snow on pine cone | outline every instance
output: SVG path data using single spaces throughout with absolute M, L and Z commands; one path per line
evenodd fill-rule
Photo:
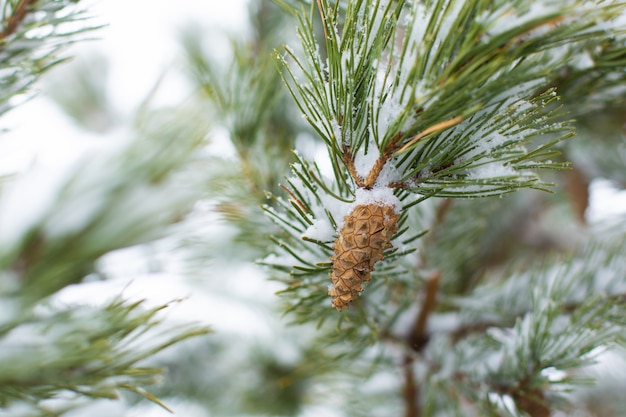
M 392 247 L 390 241 L 397 230 L 397 221 L 400 215 L 396 212 L 395 207 L 376 202 L 356 206 L 344 219 L 344 224 L 334 244 L 334 255 L 330 257 L 332 264 L 332 269 L 330 277 L 333 287 L 329 289 L 329 294 L 332 298 L 332 306 L 339 311 L 346 307 L 363 291 L 363 282 L 371 279 L 370 273 L 376 263 L 384 258 L 383 253 L 385 249 Z

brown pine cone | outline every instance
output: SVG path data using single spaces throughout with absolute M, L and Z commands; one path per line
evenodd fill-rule
M 376 263 L 384 258 L 383 253 L 385 249 L 392 247 L 390 241 L 397 230 L 397 222 L 399 215 L 392 206 L 371 203 L 366 205 L 360 205 L 354 208 L 351 213 L 344 217 L 344 224 L 334 245 L 334 255 L 330 257 L 332 264 L 332 271 L 330 276 L 333 286 L 329 291 L 329 295 L 333 298 L 332 305 L 338 311 L 349 308 L 349 305 L 363 289 L 362 283 L 371 279 L 370 273 Z

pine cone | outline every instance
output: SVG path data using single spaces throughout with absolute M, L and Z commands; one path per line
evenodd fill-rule
M 353 209 L 351 213 L 344 217 L 344 224 L 334 245 L 334 255 L 330 257 L 332 264 L 332 271 L 330 276 L 333 286 L 329 291 L 329 295 L 333 298 L 332 306 L 340 312 L 345 306 L 346 310 L 351 303 L 363 289 L 362 283 L 371 279 L 370 273 L 378 261 L 384 259 L 383 254 L 385 249 L 392 247 L 390 241 L 397 230 L 397 221 L 400 215 L 395 212 L 395 207 L 373 203 L 365 205 L 360 205 Z

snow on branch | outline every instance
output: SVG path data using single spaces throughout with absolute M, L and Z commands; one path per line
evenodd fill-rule
M 143 126 L 142 137 L 109 145 L 108 149 L 95 149 L 63 169 L 36 166 L 28 172 L 16 176 L 6 187 L 0 209 L 0 226 L 2 230 L 0 256 L 0 271 L 7 276 L 15 276 L 19 285 L 0 289 L 4 295 L 18 295 L 28 304 L 47 296 L 72 283 L 78 282 L 93 270 L 95 260 L 110 251 L 150 241 L 162 236 L 169 226 L 183 218 L 198 198 L 199 183 L 190 183 L 184 186 L 176 179 L 204 141 L 205 125 L 188 114 L 177 122 L 169 118 L 163 118 L 157 123 L 153 121 Z
M 0 73 L 0 81 L 4 89 L 0 98 L 0 115 L 26 99 L 30 88 L 42 73 L 65 59 L 59 55 L 63 48 L 76 41 L 87 32 L 92 31 L 100 27 L 77 0 L 48 0 L 42 1 L 14 0 L 3 2 L 1 14 L 2 28 L 0 32 L 0 62 L 2 66 Z
M 305 118 L 324 141 L 334 162 L 348 170 L 356 163 L 352 176 L 358 187 L 370 188 L 383 165 L 392 165 L 404 180 L 392 185 L 416 192 L 436 190 L 435 195 L 472 197 L 505 193 L 521 187 L 546 188 L 528 168 L 559 167 L 547 159 L 547 152 L 561 138 L 570 135 L 569 127 L 557 121 L 558 112 L 554 113 L 555 91 L 548 91 L 548 77 L 575 57 L 575 50 L 559 48 L 564 43 L 575 45 L 606 35 L 599 23 L 615 16 L 620 12 L 615 5 L 603 2 L 592 6 L 573 0 L 561 8 L 549 1 L 528 8 L 526 2 L 510 3 L 469 1 L 419 2 L 363 0 L 349 3 L 341 12 L 326 1 L 318 1 L 318 11 L 313 4 L 309 13 L 296 12 L 301 26 L 299 30 L 304 56 L 299 56 L 287 46 L 284 54 L 275 54 L 287 84 Z M 320 16 L 324 29 L 324 39 L 319 42 L 313 29 L 315 16 Z M 544 141 L 535 150 L 526 148 L 530 136 Z M 413 184 L 421 181 L 422 190 Z M 373 179 L 366 181 L 367 171 Z

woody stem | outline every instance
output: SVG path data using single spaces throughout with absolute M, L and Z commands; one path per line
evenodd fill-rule
M 402 133 L 400 131 L 393 139 L 385 148 L 380 155 L 376 161 L 374 165 L 368 174 L 363 183 L 363 188 L 371 189 L 374 185 L 379 176 L 388 160 L 392 157 L 397 148 L 397 144 L 401 137 L 402 137 Z
M 348 145 L 343 145 L 342 150 L 344 158 L 344 161 L 348 170 L 348 171 L 358 187 L 363 189 L 365 186 L 363 180 L 359 175 L 356 170 L 354 159 L 354 157 Z
M 428 340 L 427 325 L 428 318 L 435 307 L 438 291 L 440 286 L 441 276 L 440 272 L 436 271 L 425 281 L 424 295 L 424 299 L 420 310 L 409 336 L 408 342 L 411 348 L 419 353 L 426 344 Z
M 403 367 L 404 379 L 403 394 L 405 405 L 404 417 L 418 417 L 421 415 L 421 411 L 419 407 L 419 387 L 415 380 L 415 374 L 413 368 L 413 357 L 408 353 L 404 355 Z

